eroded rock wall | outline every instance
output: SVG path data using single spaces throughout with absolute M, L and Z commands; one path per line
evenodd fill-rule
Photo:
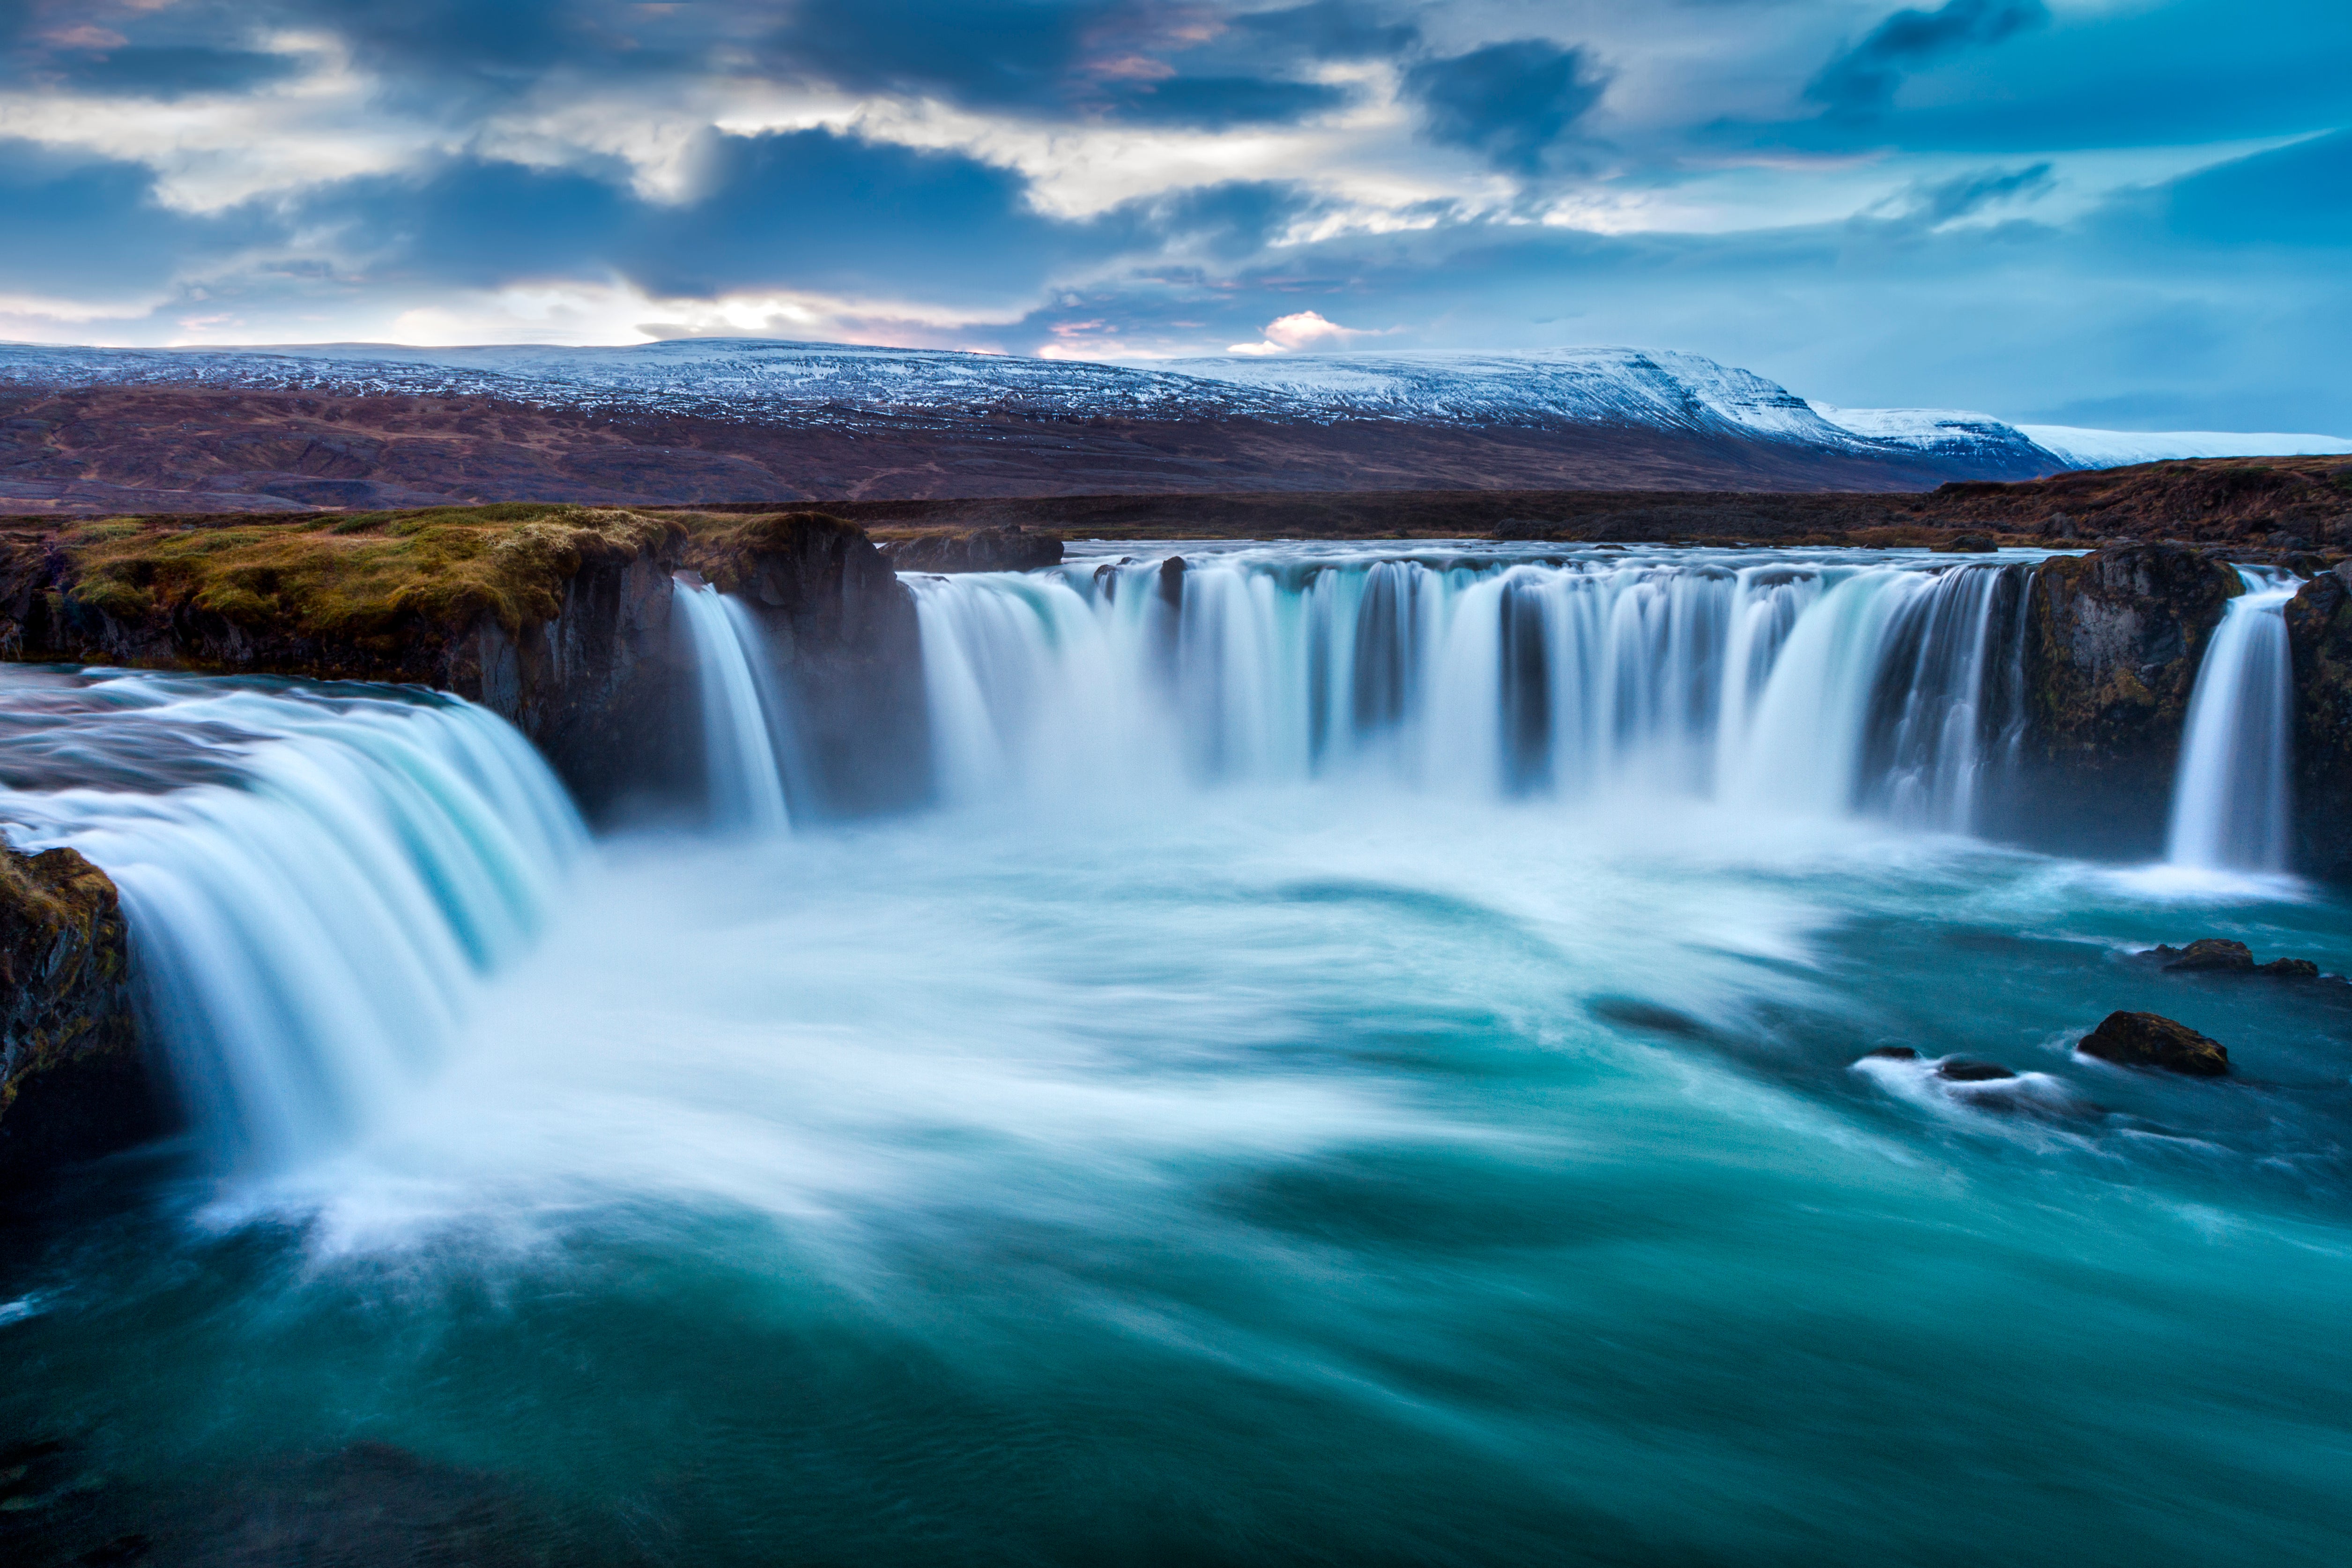
M 779 658 L 799 720 L 804 763 L 824 812 L 844 815 L 916 805 L 929 793 L 929 744 L 916 605 L 889 561 L 860 529 L 823 513 L 797 513 L 754 520 L 739 530 L 690 542 L 687 560 L 720 591 L 737 595 L 757 614 Z
M 62 847 L 30 856 L 0 845 L 0 1189 L 58 1164 L 103 1153 L 153 1137 L 171 1124 L 170 1100 L 142 1046 L 131 990 L 129 933 L 113 882 L 78 853 Z
M 2285 608 L 2296 695 L 2294 741 L 2296 765 L 2295 819 L 2300 860 L 2315 873 L 2338 880 L 2352 879 L 2352 564 L 2340 564 L 2314 575 Z
M 599 530 L 523 523 L 488 546 L 536 552 L 519 591 L 502 602 L 529 606 L 522 614 L 475 608 L 450 616 L 403 611 L 396 588 L 385 611 L 330 625 L 273 605 L 235 616 L 207 606 L 204 593 L 97 580 L 66 538 L 52 534 L 17 539 L 0 548 L 0 658 L 419 684 L 477 700 L 510 721 L 542 751 L 590 816 L 604 819 L 692 790 L 698 747 L 690 658 L 672 625 L 673 573 L 690 566 L 756 606 L 800 703 L 824 809 L 843 814 L 908 804 L 925 788 L 919 649 L 911 595 L 862 530 L 817 513 L 746 519 L 649 520 Z
M 2035 844 L 2078 853 L 2147 854 L 2161 848 L 2189 701 L 2204 649 L 2240 582 L 2226 562 L 2196 549 L 2157 543 L 2050 558 L 2034 569 L 2021 651 L 2026 713 L 2015 798 L 2006 813 L 2017 836 Z

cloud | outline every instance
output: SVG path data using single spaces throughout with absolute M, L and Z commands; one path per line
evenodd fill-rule
M 2343 0 L 1781 0 L 1578 6 L 1573 37 L 1541 37 L 1521 0 L 784 0 L 667 5 L 628 0 L 0 0 L 0 335 L 245 341 L 400 333 L 602 340 L 722 331 L 1133 356 L 1362 347 L 1339 321 L 1377 321 L 1400 347 L 1495 349 L 1620 341 L 1713 353 L 1835 401 L 1974 404 L 2011 415 L 2126 406 L 2172 423 L 2352 424 L 2340 363 L 2352 354 L 2352 154 L 2340 66 L 2352 39 Z
M 1222 127 L 1292 121 L 1335 109 L 1349 100 L 1345 89 L 1297 74 L 1303 63 L 1407 41 L 1412 31 L 1367 26 L 1353 7 L 1328 3 L 1231 19 L 1213 5 L 1124 0 L 1036 0 L 989 5 L 964 0 L 809 0 L 770 40 L 778 61 L 848 91 L 935 97 L 963 107 L 1131 124 Z M 1234 47 L 1228 33 L 1244 35 L 1249 47 Z
M 1916 184 L 1906 190 L 1907 208 L 1904 216 L 1930 227 L 1970 216 L 1990 206 L 2022 200 L 2031 201 L 2048 194 L 2054 187 L 2053 164 L 2046 160 L 2021 168 L 1979 170 L 1937 181 Z
M 1841 115 L 1864 115 L 1889 107 L 1906 72 L 1918 69 L 1965 48 L 1995 45 L 2021 31 L 2048 22 L 2050 13 L 2042 0 L 1951 0 L 1933 13 L 1906 8 L 1885 19 L 1859 44 L 1837 56 L 1806 86 L 1805 97 Z
M 247 208 L 203 217 L 171 211 L 155 199 L 153 173 L 136 162 L 75 155 L 31 142 L 0 138 L 0 209 L 7 213 L 7 247 L 0 268 L 0 293 L 79 297 L 102 301 L 165 297 L 183 273 L 207 267 L 226 257 L 282 237 L 279 226 L 267 215 Z
M 1266 356 L 1304 350 L 1337 348 L 1358 337 L 1368 335 L 1366 331 L 1343 327 L 1328 320 L 1312 310 L 1279 317 L 1265 325 L 1262 342 L 1229 344 L 1226 353 L 1248 356 Z
M 1523 39 L 1492 45 L 1458 56 L 1423 60 L 1406 72 L 1405 88 L 1424 108 L 1426 133 L 1433 142 L 1475 151 L 1496 169 L 1524 175 L 1540 174 L 1547 155 L 1574 122 L 1598 103 L 1607 85 L 1580 48 L 1564 48 L 1545 39 Z
M 2345 131 L 2222 164 L 2174 183 L 2163 195 L 2164 220 L 2170 232 L 2221 245 L 2284 244 L 2305 247 L 2352 247 L 2352 131 Z

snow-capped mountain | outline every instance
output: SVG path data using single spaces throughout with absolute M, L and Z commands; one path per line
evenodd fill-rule
M 2042 425 L 2021 425 L 2017 428 L 2071 468 L 2099 468 L 2185 458 L 2300 455 L 2317 456 L 2352 454 L 2352 440 L 2314 434 L 2190 432 L 2140 433 Z
M 733 339 L 697 339 L 622 347 L 491 346 L 437 348 L 359 343 L 155 350 L 0 345 L 0 389 L 177 388 L 206 393 L 297 392 L 337 397 L 480 397 L 532 409 L 581 411 L 616 420 L 680 418 L 864 442 L 881 431 L 902 442 L 948 437 L 965 445 L 1026 441 L 1039 464 L 1038 432 L 1080 421 L 1090 425 L 1214 426 L 1236 441 L 1272 428 L 1327 447 L 1370 426 L 1410 426 L 1414 439 L 1513 445 L 1525 473 L 1572 475 L 1524 455 L 1531 442 L 1560 450 L 1642 437 L 1681 453 L 1685 484 L 1764 482 L 1784 489 L 1811 464 L 1823 488 L 1906 488 L 1946 478 L 2024 479 L 2072 467 L 2099 467 L 2191 456 L 2352 452 L 2352 441 L 2309 436 L 2123 433 L 2015 425 L 1967 410 L 1848 409 L 1807 400 L 1762 376 L 1696 355 L 1613 347 L 1507 354 L 1424 353 L 1184 359 L 1142 366 L 962 353 Z M 1257 471 L 1281 472 L 1285 459 L 1262 452 Z

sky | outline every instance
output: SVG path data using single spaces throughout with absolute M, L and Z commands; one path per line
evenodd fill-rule
M 632 4 L 608 0 L 0 0 L 0 339 L 155 345 L 323 342 L 629 343 L 693 334 L 885 343 L 1134 362 L 1201 354 L 1638 346 L 1700 353 L 1845 406 L 1965 406 L 2019 420 L 2139 429 L 2352 430 L 2352 4 L 2336 0 L 747 0 L 735 4 Z

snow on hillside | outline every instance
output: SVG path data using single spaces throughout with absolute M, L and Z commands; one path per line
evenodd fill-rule
M 2097 468 L 2182 458 L 2352 454 L 2352 439 L 2311 434 L 2189 432 L 2140 433 L 2038 425 L 2017 427 L 2069 468 Z
M 1819 416 L 1840 427 L 1874 441 L 1905 447 L 1938 458 L 1965 459 L 1998 455 L 2019 458 L 2048 469 L 2061 467 L 2063 463 L 2016 427 L 1985 414 L 1961 410 L 1892 408 L 1848 409 L 1816 401 L 1809 405 Z
M 1608 347 L 1501 354 L 1426 353 L 1197 358 L 1136 366 L 963 353 L 739 339 L 688 339 L 624 347 L 487 346 L 445 348 L 357 343 L 153 350 L 0 345 L 0 386 L 176 385 L 362 395 L 478 395 L 621 415 L 676 415 L 853 427 L 992 417 L 1257 420 L 1326 424 L 1365 419 L 1478 426 L 1631 426 L 1845 454 L 1920 456 L 2019 474 L 2189 457 L 2352 451 L 2352 441 L 2316 436 L 2125 433 L 2011 425 L 1982 414 L 1954 410 L 1850 409 L 1808 402 L 1766 378 L 1696 355 Z
M 1693 355 L 1607 348 L 1499 355 L 1429 353 L 1386 355 L 1306 355 L 1281 358 L 1224 357 L 1164 361 L 1165 367 L 1203 380 L 1263 389 L 1331 415 L 1474 423 L 1612 422 L 1677 428 L 1734 427 L 1771 438 L 1846 447 L 1854 444 L 1789 391 L 1758 375 Z

